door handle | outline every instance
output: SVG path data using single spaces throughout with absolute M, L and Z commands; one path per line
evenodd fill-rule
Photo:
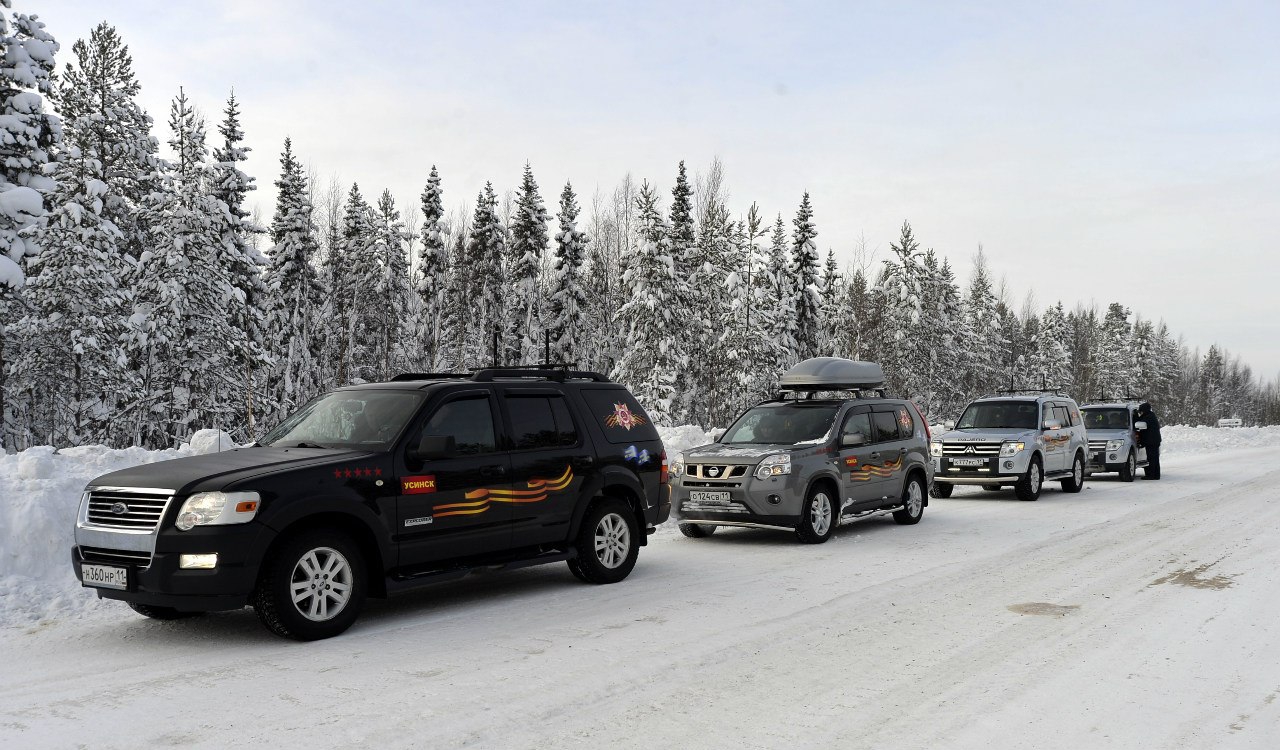
M 880 452 L 872 452 L 869 457 L 873 459 L 877 459 L 881 456 Z
M 480 471 L 481 475 L 487 477 L 499 477 L 504 476 L 506 472 L 505 467 L 499 465 L 483 467 Z
M 579 468 L 588 468 L 594 465 L 595 459 L 592 457 L 586 456 L 588 457 L 579 457 L 574 460 L 573 464 Z

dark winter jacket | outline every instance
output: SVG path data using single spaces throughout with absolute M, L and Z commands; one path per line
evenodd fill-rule
M 1158 447 L 1161 443 L 1160 422 L 1154 411 L 1146 404 L 1142 404 L 1136 414 L 1136 421 L 1145 422 L 1146 429 L 1138 431 L 1138 437 L 1141 445 L 1148 447 Z

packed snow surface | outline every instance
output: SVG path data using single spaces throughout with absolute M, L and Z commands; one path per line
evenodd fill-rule
M 472 577 L 388 601 L 373 601 L 348 634 L 303 645 L 271 637 L 248 609 L 170 623 L 147 620 L 78 586 L 70 569 L 71 530 L 81 491 L 91 477 L 127 466 L 229 447 L 224 435 L 202 434 L 178 451 L 38 448 L 0 458 L 0 729 L 0 748 L 190 746 L 377 747 L 1054 748 L 1276 748 L 1280 738 L 1280 429 L 1167 428 L 1163 481 L 1123 483 L 1112 477 L 1092 477 L 1081 494 L 1065 495 L 1051 483 L 1038 503 L 1017 502 L 1012 493 L 959 488 L 950 500 L 933 500 L 919 526 L 900 527 L 884 516 L 846 525 L 825 545 L 807 546 L 780 532 L 728 528 L 707 539 L 685 539 L 668 523 L 650 541 L 630 578 L 612 587 L 579 585 L 562 564 Z M 686 427 L 663 431 L 669 453 L 707 441 L 708 433 Z

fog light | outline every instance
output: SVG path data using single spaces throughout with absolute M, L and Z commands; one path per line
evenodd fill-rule
M 1117 454 L 1112 453 L 1108 455 L 1109 460 L 1113 462 L 1117 461 L 1118 457 Z
M 773 505 L 777 505 L 781 503 L 781 497 L 776 494 L 770 494 L 767 498 L 768 502 Z
M 182 554 L 180 557 L 180 569 L 213 569 L 217 567 L 218 553 L 210 553 L 208 554 Z
M 1014 465 L 1012 461 L 1005 461 L 1003 464 L 1003 468 L 1006 469 L 1012 469 Z

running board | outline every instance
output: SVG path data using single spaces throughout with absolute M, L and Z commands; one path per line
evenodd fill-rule
M 530 557 L 492 563 L 479 563 L 393 574 L 386 581 L 388 594 L 396 594 L 443 582 L 459 579 L 473 573 L 518 569 L 543 564 L 564 561 L 576 557 L 576 551 L 558 551 Z

